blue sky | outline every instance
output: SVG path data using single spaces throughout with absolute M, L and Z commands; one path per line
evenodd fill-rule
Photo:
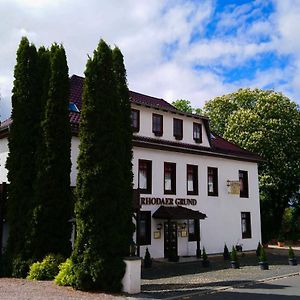
M 25 35 L 38 47 L 42 45 L 49 46 L 54 42 L 62 43 L 66 48 L 70 74 L 83 75 L 88 53 L 91 55 L 101 37 L 112 45 L 118 45 L 124 54 L 128 77 L 129 89 L 165 99 L 170 102 L 177 99 L 189 99 L 195 107 L 202 107 L 206 100 L 237 90 L 244 87 L 270 89 L 283 93 L 300 105 L 300 0 L 255 0 L 251 1 L 227 0 L 121 0 L 90 0 L 86 1 L 76 0 L 0 0 L 0 19 L 2 20 L 0 30 L 0 94 L 2 99 L 0 105 L 1 120 L 10 114 L 10 99 L 16 50 L 21 37 Z

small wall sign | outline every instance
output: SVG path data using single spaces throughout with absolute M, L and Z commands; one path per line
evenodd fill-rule
M 154 231 L 154 239 L 160 239 L 161 237 L 161 232 L 159 231 Z
M 227 184 L 228 190 L 228 194 L 237 195 L 241 194 L 240 193 L 240 182 L 238 181 L 229 181 L 228 179 Z

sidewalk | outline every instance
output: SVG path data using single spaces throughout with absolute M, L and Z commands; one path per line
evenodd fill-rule
M 254 253 L 246 253 L 244 257 L 240 257 L 241 268 L 236 270 L 229 268 L 229 262 L 223 260 L 222 256 L 214 256 L 210 257 L 211 266 L 208 268 L 203 268 L 200 261 L 193 258 L 184 258 L 185 262 L 175 264 L 173 263 L 167 263 L 159 261 L 154 263 L 152 268 L 143 270 L 142 277 L 142 293 L 134 297 L 141 299 L 149 298 L 152 299 L 178 299 L 193 293 L 206 293 L 217 290 L 239 285 L 250 285 L 259 281 L 263 281 L 270 278 L 281 277 L 289 274 L 300 275 L 300 265 L 296 266 L 288 266 L 287 254 L 281 252 L 287 249 L 267 249 L 270 269 L 265 271 L 260 270 Z M 298 260 L 300 264 L 300 253 L 297 251 Z M 185 261 L 189 259 L 193 261 Z

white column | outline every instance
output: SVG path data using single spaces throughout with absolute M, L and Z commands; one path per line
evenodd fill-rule
M 137 257 L 127 257 L 123 259 L 126 265 L 126 269 L 125 274 L 122 280 L 123 288 L 123 292 L 130 294 L 136 294 L 141 292 L 141 258 Z

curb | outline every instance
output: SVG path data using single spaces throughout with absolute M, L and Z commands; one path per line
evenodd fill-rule
M 262 283 L 281 279 L 296 276 L 300 276 L 300 272 L 295 272 L 297 273 L 290 273 L 267 278 L 249 282 L 247 283 L 243 283 L 217 288 L 213 288 L 211 289 L 212 290 L 200 292 L 202 291 L 194 292 L 190 293 L 179 296 L 174 296 L 161 299 L 163 300 L 170 300 L 183 299 L 186 297 L 194 296 L 199 295 L 199 296 L 212 294 L 224 291 L 235 288 L 241 288 L 249 286 L 251 286 Z

